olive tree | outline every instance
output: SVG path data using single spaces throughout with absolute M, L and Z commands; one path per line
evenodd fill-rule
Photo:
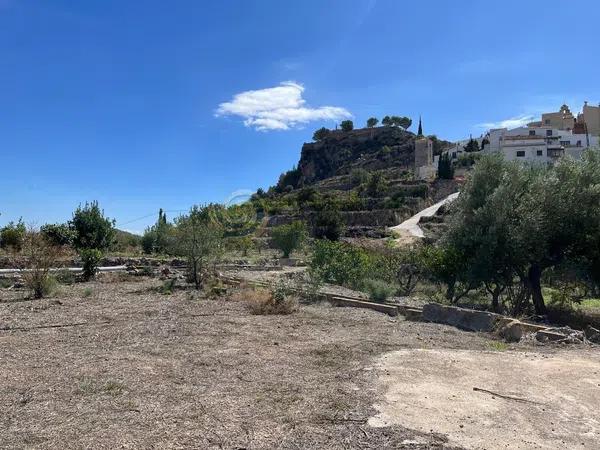
M 105 217 L 104 212 L 99 206 L 98 201 L 93 201 L 77 208 L 73 214 L 73 218 L 69 223 L 70 228 L 73 233 L 73 245 L 78 251 L 83 263 L 83 275 L 84 279 L 88 280 L 94 277 L 101 258 L 104 251 L 108 250 L 113 243 L 115 236 L 115 221 Z
M 460 250 L 460 267 L 456 271 L 458 277 L 469 281 L 472 285 L 483 284 L 492 295 L 494 308 L 498 309 L 498 297 L 504 290 L 512 288 L 515 281 L 520 286 L 512 300 L 513 312 L 520 313 L 530 300 L 537 314 L 546 314 L 541 282 L 543 271 L 569 261 L 586 264 L 592 274 L 599 255 L 594 245 L 600 242 L 600 155 L 597 151 L 588 151 L 579 162 L 565 158 L 552 167 L 533 166 L 504 161 L 500 155 L 486 156 L 479 161 L 460 195 L 451 208 L 453 212 L 448 231 L 443 238 L 443 244 Z
M 191 208 L 188 214 L 178 217 L 175 221 L 175 237 L 173 245 L 173 252 L 187 258 L 189 280 L 194 284 L 196 289 L 201 289 L 206 275 L 211 266 L 216 263 L 223 250 L 223 230 L 221 224 L 216 220 L 213 211 L 216 205 L 196 206 Z
M 273 229 L 272 234 L 272 238 L 275 245 L 278 249 L 282 251 L 284 258 L 289 258 L 291 252 L 300 248 L 306 239 L 307 235 L 307 229 L 305 223 L 301 221 L 296 221 L 289 224 L 279 226 Z

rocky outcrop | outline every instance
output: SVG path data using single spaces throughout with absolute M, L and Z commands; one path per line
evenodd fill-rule
M 369 170 L 380 170 L 390 167 L 401 167 L 412 168 L 414 161 L 415 135 L 400 128 L 399 127 L 383 127 L 359 129 L 347 132 L 339 130 L 331 131 L 325 138 L 318 142 L 303 144 L 301 155 L 298 167 L 301 173 L 300 178 L 300 184 L 305 185 L 337 175 L 348 173 L 354 168 L 360 167 Z

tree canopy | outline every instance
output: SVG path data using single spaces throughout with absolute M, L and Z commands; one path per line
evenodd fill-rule
M 353 122 L 350 120 L 343 120 L 340 125 L 342 130 L 346 132 L 348 131 L 352 131 L 354 127 Z
M 379 122 L 378 118 L 372 117 L 368 119 L 366 123 L 368 128 L 372 128 L 376 126 Z
M 460 249 L 462 261 L 456 279 L 472 286 L 484 284 L 489 291 L 499 293 L 510 289 L 513 312 L 521 312 L 531 302 L 537 314 L 545 314 L 546 309 L 541 287 L 541 278 L 545 270 L 568 262 L 580 265 L 596 282 L 600 281 L 596 270 L 600 263 L 600 152 L 588 150 L 580 161 L 564 158 L 551 167 L 525 165 L 506 161 L 499 155 L 489 155 L 479 160 L 459 197 L 452 206 L 452 216 L 449 229 L 442 241 L 445 248 Z

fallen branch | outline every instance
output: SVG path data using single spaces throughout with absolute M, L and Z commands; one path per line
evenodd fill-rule
M 517 401 L 518 402 L 536 404 L 540 404 L 540 403 L 530 400 L 522 398 L 505 395 L 492 391 L 480 388 L 474 387 L 473 386 L 473 391 L 481 392 L 509 400 Z
M 44 325 L 29 327 L 0 327 L 0 331 L 29 331 L 37 329 L 43 329 L 60 328 L 73 327 L 87 325 L 98 325 L 111 323 L 107 321 L 108 322 L 100 322 L 96 323 L 84 322 L 65 324 L 60 324 Z

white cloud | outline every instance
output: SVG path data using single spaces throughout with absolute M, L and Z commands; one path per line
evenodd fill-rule
M 483 123 L 477 125 L 478 128 L 488 129 L 501 128 L 506 128 L 510 129 L 524 126 L 528 123 L 534 120 L 534 115 L 521 115 L 519 116 L 495 122 L 491 122 Z
M 236 94 L 231 101 L 220 104 L 216 112 L 215 116 L 238 116 L 244 118 L 244 125 L 260 131 L 277 130 L 287 130 L 315 120 L 330 120 L 335 121 L 352 117 L 351 113 L 343 107 L 325 106 L 313 108 L 306 105 L 306 101 L 302 97 L 305 88 L 299 83 L 289 81 L 282 83 L 278 86 L 264 89 L 247 91 Z

